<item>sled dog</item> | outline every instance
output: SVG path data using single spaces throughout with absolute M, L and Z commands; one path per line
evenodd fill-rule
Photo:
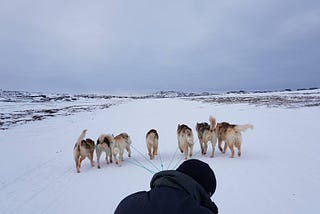
M 249 124 L 242 125 L 238 125 L 230 124 L 226 122 L 220 122 L 222 123 L 217 123 L 215 132 L 216 132 L 218 139 L 218 144 L 219 150 L 225 153 L 228 146 L 231 151 L 231 156 L 229 157 L 233 158 L 234 156 L 234 148 L 235 146 L 238 150 L 238 155 L 240 158 L 241 154 L 241 149 L 242 137 L 241 132 L 242 132 L 248 129 L 253 129 L 253 125 Z M 226 142 L 225 143 L 223 150 L 222 148 L 222 141 Z
M 87 129 L 83 130 L 76 143 L 75 142 L 74 151 L 74 158 L 76 165 L 76 169 L 79 174 L 80 172 L 81 163 L 87 156 L 89 160 L 90 160 L 92 168 L 94 166 L 93 157 L 93 153 L 95 148 L 95 144 L 93 140 L 89 138 L 88 138 L 84 140 L 87 130 L 85 130 Z
M 210 140 L 212 148 L 212 152 L 210 157 L 214 157 L 216 142 L 217 144 L 217 136 L 215 132 L 215 130 L 206 130 L 208 129 L 204 130 L 203 137 L 203 141 L 202 154 L 205 155 L 207 151 L 208 147 L 208 143 Z
M 97 168 L 100 168 L 100 159 L 102 152 L 105 152 L 106 154 L 106 162 L 107 164 L 112 163 L 112 149 L 111 149 L 113 142 L 114 144 L 114 139 L 112 135 L 108 134 L 101 134 L 97 140 L 96 148 L 97 164 Z
M 183 125 L 178 124 L 177 131 L 178 145 L 181 152 L 182 153 L 184 154 L 184 158 L 187 159 L 188 157 L 188 152 L 189 148 L 190 150 L 189 156 L 191 157 L 192 156 L 194 141 L 192 130 L 192 129 L 187 126 L 188 125 L 182 124 Z
M 149 157 L 150 155 L 150 160 L 154 159 L 154 156 L 157 155 L 158 149 L 158 144 L 159 136 L 156 130 L 154 129 L 152 129 L 148 131 L 146 135 L 146 142 L 148 153 Z
M 201 151 L 203 155 L 206 153 L 206 148 L 204 151 L 204 134 L 205 130 L 210 130 L 210 128 L 209 124 L 205 122 L 199 123 L 197 122 L 196 126 L 196 130 L 200 146 Z M 208 133 L 207 131 L 206 134 Z
M 214 157 L 216 142 L 217 144 L 217 136 L 215 127 L 216 123 L 216 119 L 214 117 L 210 116 L 209 121 L 210 121 L 210 125 L 207 123 L 206 122 L 202 123 L 197 123 L 196 128 L 198 135 L 201 151 L 203 155 L 205 155 L 207 151 L 208 147 L 208 143 L 210 140 L 212 147 L 212 152 L 210 157 Z
M 131 151 L 130 146 L 132 142 L 128 134 L 126 133 L 122 133 L 114 137 L 114 144 L 112 144 L 112 151 L 116 164 L 119 164 L 117 165 L 121 166 L 123 159 L 124 150 L 126 149 L 128 153 L 128 157 L 131 157 Z M 117 157 L 118 155 L 119 157 L 119 158 Z

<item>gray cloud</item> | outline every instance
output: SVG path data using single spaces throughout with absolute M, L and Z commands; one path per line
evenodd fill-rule
M 186 90 L 191 91 L 249 89 L 269 89 L 311 87 L 320 85 L 318 57 L 320 53 L 320 5 L 317 1 L 285 0 L 280 2 L 275 0 L 215 1 L 150 1 L 146 0 L 130 1 L 68 1 L 13 0 L 0 3 L 0 22 L 1 26 L 0 43 L 0 88 L 9 89 L 47 91 L 101 91 Z

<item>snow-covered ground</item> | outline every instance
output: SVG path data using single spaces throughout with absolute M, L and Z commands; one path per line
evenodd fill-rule
M 113 213 L 118 203 L 126 196 L 139 190 L 149 190 L 149 183 L 153 173 L 163 169 L 174 169 L 183 161 L 181 152 L 177 152 L 176 128 L 179 123 L 187 124 L 194 129 L 197 122 L 207 122 L 211 114 L 219 121 L 227 121 L 234 124 L 252 123 L 255 129 L 243 132 L 242 157 L 229 158 L 230 151 L 223 155 L 217 148 L 215 158 L 210 158 L 211 144 L 207 156 L 201 156 L 198 140 L 195 142 L 194 157 L 206 162 L 214 169 L 217 179 L 217 189 L 212 198 L 219 208 L 220 213 L 317 213 L 320 207 L 318 200 L 320 196 L 320 144 L 318 139 L 320 106 L 292 108 L 259 106 L 244 103 L 234 104 L 203 102 L 177 98 L 159 99 L 130 99 L 107 108 L 65 116 L 59 116 L 15 126 L 5 130 L 0 130 L 0 213 L 96 213 Z M 96 140 L 101 133 L 119 134 L 124 131 L 128 133 L 132 140 L 132 158 L 126 156 L 121 168 L 114 164 L 107 165 L 103 160 L 101 169 L 91 167 L 88 159 L 83 161 L 81 173 L 76 173 L 73 152 L 74 143 L 84 128 L 88 129 L 87 137 Z M 151 128 L 157 129 L 160 136 L 159 147 L 160 153 L 152 162 L 148 160 L 144 134 Z

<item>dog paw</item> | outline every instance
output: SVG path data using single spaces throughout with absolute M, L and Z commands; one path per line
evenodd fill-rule
M 101 165 L 97 166 L 98 169 L 102 168 L 99 166 Z

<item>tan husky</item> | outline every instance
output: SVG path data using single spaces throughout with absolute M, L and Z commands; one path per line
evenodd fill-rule
M 224 153 L 226 152 L 227 147 L 229 147 L 231 151 L 231 156 L 229 157 L 233 158 L 234 156 L 234 148 L 235 146 L 238 150 L 238 154 L 239 158 L 241 155 L 241 151 L 242 137 L 241 132 L 242 132 L 248 129 L 253 129 L 253 125 L 249 124 L 241 125 L 236 125 L 230 124 L 226 122 L 220 122 L 222 123 L 217 123 L 215 132 L 216 132 L 218 139 L 218 146 L 220 150 Z M 222 141 L 225 141 L 224 149 L 221 147 Z

